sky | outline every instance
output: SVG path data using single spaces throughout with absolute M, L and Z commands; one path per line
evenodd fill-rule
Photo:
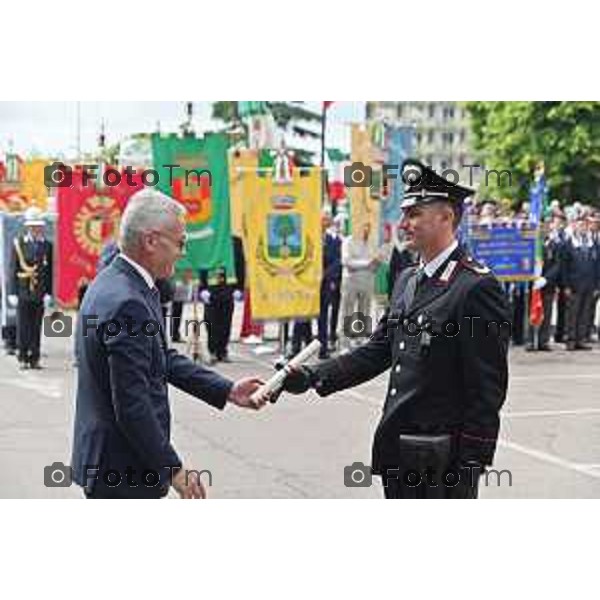
M 178 131 L 178 127 L 185 117 L 185 102 L 161 101 L 138 102 L 132 101 L 98 102 L 52 102 L 46 101 L 34 102 L 26 101 L 20 102 L 0 102 L 0 158 L 8 151 L 11 145 L 15 151 L 24 156 L 33 155 L 71 157 L 76 155 L 78 111 L 80 116 L 81 132 L 81 148 L 83 152 L 93 152 L 96 148 L 101 121 L 105 123 L 107 145 L 112 145 L 129 134 L 156 131 L 159 123 L 161 132 Z M 327 147 L 337 147 L 349 153 L 350 147 L 350 123 L 364 121 L 365 102 L 335 102 L 328 111 Z M 194 105 L 194 118 L 193 125 L 197 133 L 217 128 L 218 124 L 211 121 L 211 103 L 196 101 Z M 306 102 L 306 107 L 319 111 L 321 102 Z

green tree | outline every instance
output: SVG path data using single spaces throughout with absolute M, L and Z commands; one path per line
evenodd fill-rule
M 540 161 L 544 161 L 551 197 L 569 201 L 578 200 L 589 203 L 600 205 L 600 102 L 593 101 L 573 102 L 544 101 L 540 102 L 467 102 L 466 107 L 470 115 L 475 151 L 487 170 L 511 171 L 510 184 L 508 176 L 503 174 L 498 185 L 498 177 L 493 174 L 488 177 L 487 185 L 484 177 L 480 192 L 483 197 L 508 197 L 516 201 L 526 199 L 533 176 L 533 170 Z

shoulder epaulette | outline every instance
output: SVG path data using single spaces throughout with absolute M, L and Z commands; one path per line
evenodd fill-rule
M 485 275 L 491 273 L 490 268 L 479 262 L 475 260 L 472 256 L 466 255 L 461 261 L 462 266 L 467 269 L 479 275 Z

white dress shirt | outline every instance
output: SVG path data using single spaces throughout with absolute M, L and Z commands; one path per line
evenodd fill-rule
M 143 278 L 146 283 L 150 289 L 155 289 L 155 284 L 154 279 L 147 270 L 138 263 L 122 252 L 118 256 L 133 266 Z
M 441 252 L 430 261 L 425 264 L 421 263 L 421 265 L 424 269 L 424 271 L 428 278 L 431 278 L 450 256 L 455 250 L 458 246 L 458 241 L 454 240 L 446 249 Z

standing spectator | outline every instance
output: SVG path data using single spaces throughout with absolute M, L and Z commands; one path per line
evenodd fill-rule
M 395 230 L 394 239 L 394 246 L 390 261 L 388 295 L 389 300 L 391 298 L 395 283 L 402 272 L 407 268 L 417 263 L 418 259 L 416 253 L 408 249 L 405 242 L 405 234 L 399 224 Z
M 228 347 L 231 335 L 231 327 L 235 300 L 241 299 L 242 291 L 228 283 L 225 266 L 220 266 L 213 270 L 200 270 L 200 297 L 204 305 L 204 318 L 208 326 L 208 345 L 211 364 L 218 362 L 231 362 L 228 353 Z
M 337 216 L 332 221 L 329 215 L 324 215 L 322 219 L 323 237 L 323 272 L 320 293 L 320 313 L 318 323 L 318 337 L 321 344 L 320 359 L 328 358 L 331 347 L 335 348 L 337 341 L 337 328 L 341 296 L 342 274 L 342 237 L 340 233 L 341 218 Z
M 562 265 L 562 276 L 565 286 L 565 292 L 567 299 L 567 350 L 588 350 L 592 348 L 584 342 L 590 311 L 590 306 L 597 290 L 599 281 L 598 256 L 598 249 L 593 243 L 592 238 L 588 235 L 585 218 L 579 215 L 574 223 L 573 232 L 565 244 Z
M 560 283 L 561 271 L 561 246 L 552 235 L 550 221 L 543 224 L 544 230 L 543 265 L 540 279 L 534 283 L 534 288 L 542 288 L 543 321 L 539 329 L 537 348 L 534 344 L 534 328 L 530 327 L 530 341 L 527 351 L 535 350 L 546 351 L 552 350 L 549 345 L 553 303 L 557 288 Z
M 355 311 L 364 315 L 369 315 L 374 289 L 374 272 L 378 263 L 370 243 L 371 228 L 369 223 L 365 223 L 360 231 L 360 237 L 351 237 L 345 240 L 342 246 L 343 281 L 344 289 L 343 312 L 344 318 L 351 316 Z

